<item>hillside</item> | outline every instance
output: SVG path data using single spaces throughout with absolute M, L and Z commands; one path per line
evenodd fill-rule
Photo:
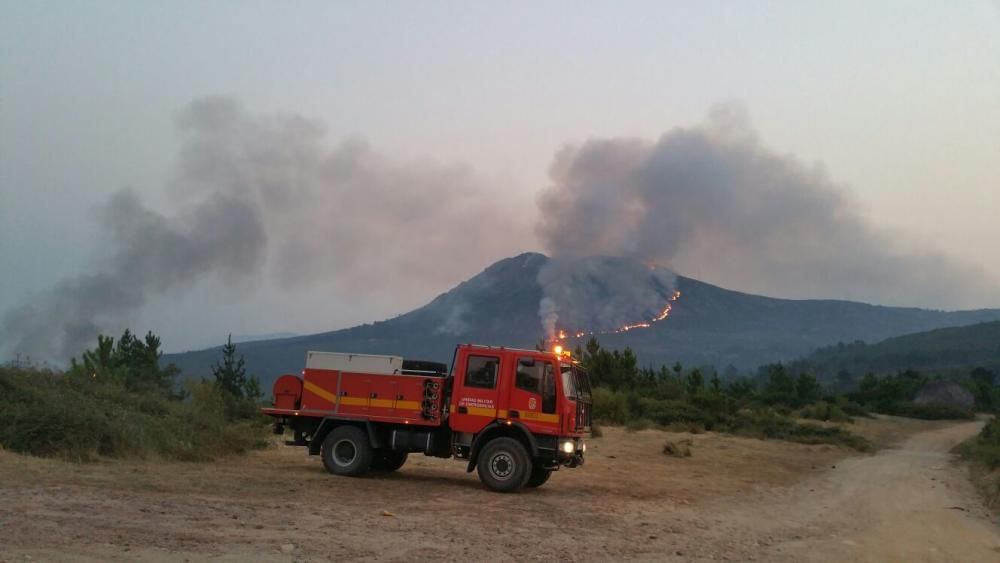
M 985 367 L 994 371 L 1000 371 L 1000 322 L 985 322 L 966 326 L 944 328 L 891 338 L 874 344 L 867 344 L 863 342 L 841 343 L 819 349 L 803 359 L 792 363 L 792 369 L 808 371 L 826 379 L 834 378 L 838 373 L 845 372 L 858 376 L 868 372 L 888 373 L 911 369 L 944 373 L 967 373 L 976 367 Z
M 680 363 L 751 369 L 762 363 L 799 358 L 823 346 L 846 341 L 875 342 L 898 335 L 1000 319 L 1000 310 L 946 312 L 912 308 L 885 307 L 837 300 L 788 300 L 744 294 L 678 275 L 675 288 L 683 294 L 673 305 L 670 317 L 647 328 L 616 334 L 597 335 L 606 347 L 632 347 L 643 364 Z M 393 319 L 325 333 L 243 343 L 238 350 L 245 355 L 249 371 L 261 377 L 266 387 L 278 374 L 302 370 L 306 350 L 347 351 L 362 353 L 382 353 L 450 362 L 455 343 L 473 342 L 531 348 L 543 336 L 538 307 L 543 294 L 537 275 L 549 259 L 538 253 L 527 253 L 500 261 L 422 307 Z M 216 348 L 169 355 L 165 359 L 176 363 L 188 377 L 206 376 L 221 352 Z M 570 346 L 580 343 L 587 338 L 570 339 Z M 607 259 L 622 267 L 621 259 Z

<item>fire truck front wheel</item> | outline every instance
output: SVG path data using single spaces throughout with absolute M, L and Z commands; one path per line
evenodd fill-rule
M 538 464 L 534 464 L 531 474 L 526 484 L 527 487 L 532 488 L 537 488 L 544 484 L 550 477 L 553 471 Z
M 332 430 L 323 441 L 321 455 L 325 467 L 331 474 L 346 476 L 358 476 L 366 474 L 371 468 L 374 453 L 365 431 L 355 426 L 341 426 Z
M 515 492 L 524 486 L 532 473 L 532 463 L 525 448 L 518 440 L 508 437 L 494 438 L 485 445 L 478 458 L 477 469 L 480 479 L 488 488 L 498 492 Z

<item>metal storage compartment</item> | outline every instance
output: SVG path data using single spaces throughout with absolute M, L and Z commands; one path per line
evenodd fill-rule
M 398 356 L 356 354 L 324 352 L 311 352 L 307 352 L 306 368 L 357 373 L 379 374 L 390 375 L 401 373 L 403 368 L 403 358 Z

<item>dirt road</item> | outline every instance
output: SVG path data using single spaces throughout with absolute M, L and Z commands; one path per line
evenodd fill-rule
M 880 441 L 898 444 L 875 455 L 862 455 L 830 446 L 809 446 L 708 434 L 690 436 L 651 431 L 629 433 L 613 428 L 592 444 L 585 468 L 558 473 L 541 490 L 515 495 L 489 494 L 459 463 L 415 457 L 397 474 L 361 479 L 332 478 L 295 448 L 280 448 L 210 464 L 113 462 L 79 465 L 0 452 L 0 561 L 300 561 L 355 560 L 384 561 L 496 559 L 539 560 L 1000 561 L 1000 537 L 960 468 L 951 463 L 948 448 L 977 431 L 978 423 L 945 424 L 898 420 L 866 421 L 860 430 Z M 665 439 L 693 438 L 692 458 L 672 458 L 660 453 Z
M 726 552 L 740 559 L 749 558 L 770 561 L 956 561 L 1000 561 L 1000 530 L 980 501 L 962 469 L 951 464 L 950 448 L 977 433 L 982 423 L 970 422 L 916 433 L 896 448 L 885 449 L 873 456 L 846 459 L 821 475 L 789 488 L 768 490 L 734 503 L 721 499 L 697 511 L 714 517 L 716 526 L 694 543 L 713 542 L 722 549 L 692 550 L 692 555 L 712 556 L 714 552 Z

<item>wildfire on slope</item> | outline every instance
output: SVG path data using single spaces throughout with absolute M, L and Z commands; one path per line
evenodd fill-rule
M 607 331 L 577 331 L 573 333 L 573 338 L 579 338 L 604 334 L 618 334 L 627 332 L 638 329 L 650 328 L 653 324 L 664 320 L 668 318 L 673 308 L 673 302 L 675 302 L 681 297 L 681 293 L 678 289 L 669 298 L 661 312 L 651 319 L 633 324 L 627 324 L 613 330 Z M 567 332 L 564 330 L 558 330 L 556 342 L 561 344 L 567 337 Z

